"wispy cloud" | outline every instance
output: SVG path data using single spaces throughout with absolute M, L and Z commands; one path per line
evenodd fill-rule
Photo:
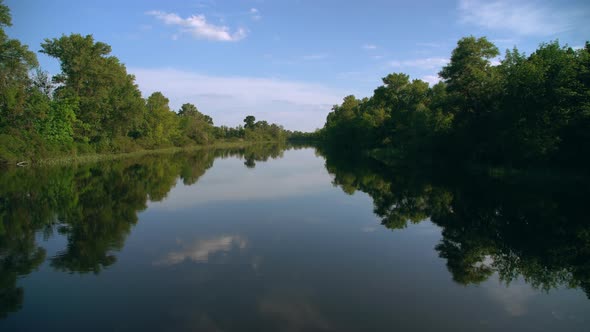
M 441 81 L 441 78 L 437 75 L 426 75 L 421 78 L 422 81 L 428 82 L 431 87 Z
M 512 38 L 495 38 L 497 39 L 492 39 L 491 42 L 497 45 L 509 45 L 511 46 L 517 44 L 517 41 L 519 40 Z
M 509 286 L 496 282 L 489 282 L 482 286 L 486 289 L 491 299 L 500 304 L 509 315 L 516 317 L 525 315 L 528 312 L 531 302 L 535 295 L 535 291 L 528 285 L 521 280 L 517 280 Z
M 139 87 L 145 96 L 155 91 L 160 91 L 170 99 L 171 108 L 176 109 L 185 102 L 195 103 L 199 109 L 213 117 L 217 126 L 222 124 L 234 126 L 241 123 L 245 115 L 251 114 L 271 122 L 283 124 L 286 128 L 294 130 L 312 130 L 323 126 L 327 114 L 333 105 L 340 102 L 342 97 L 353 92 L 336 90 L 320 84 L 272 78 L 236 76 L 215 76 L 167 68 L 154 69 L 138 68 L 129 68 L 129 72 L 135 74 Z
M 233 32 L 226 26 L 220 25 L 216 25 L 209 23 L 204 15 L 195 15 L 185 18 L 180 17 L 178 14 L 159 11 L 148 11 L 147 15 L 153 16 L 167 25 L 180 26 L 180 33 L 190 33 L 194 38 L 221 41 L 237 41 L 246 37 L 247 33 L 244 28 L 239 28 Z
M 429 42 L 417 42 L 416 45 L 419 46 L 433 48 L 437 48 L 441 46 L 439 43 Z
M 557 34 L 574 28 L 573 20 L 579 13 L 562 9 L 553 8 L 536 2 L 524 1 L 526 2 L 499 0 L 494 1 L 478 0 L 460 0 L 459 5 L 460 22 L 495 30 L 503 30 L 522 35 L 533 35 L 548 36 Z
M 302 59 L 307 61 L 318 60 L 326 59 L 328 56 L 328 54 L 324 53 L 320 53 L 318 54 L 313 54 L 305 55 L 301 57 Z
M 259 21 L 262 17 L 259 10 L 256 8 L 252 8 L 249 10 L 249 14 L 251 15 L 252 20 Z
M 427 70 L 430 69 L 436 69 L 446 65 L 449 61 L 449 58 L 435 57 L 426 58 L 407 60 L 400 61 L 396 60 L 390 62 L 389 64 L 393 67 L 406 68 L 410 67 L 415 68 Z
M 175 265 L 186 261 L 190 261 L 198 263 L 207 263 L 210 257 L 220 252 L 228 252 L 235 248 L 242 249 L 246 248 L 248 243 L 246 239 L 238 235 L 223 235 L 217 237 L 206 239 L 198 240 L 195 242 L 187 245 L 179 241 L 182 248 L 181 250 L 171 252 L 164 258 L 154 262 L 154 265 L 161 266 Z
M 363 49 L 368 50 L 373 50 L 377 49 L 377 46 L 373 44 L 366 44 L 362 46 Z

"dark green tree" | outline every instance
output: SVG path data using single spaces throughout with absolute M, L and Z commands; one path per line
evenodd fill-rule
M 243 122 L 245 123 L 244 128 L 249 129 L 253 129 L 255 126 L 256 119 L 254 116 L 250 115 L 247 115 Z
M 13 25 L 12 24 L 9 8 L 0 1 L 0 130 L 4 130 L 8 126 L 19 126 L 26 125 L 27 121 L 25 117 L 26 101 L 27 97 L 26 92 L 30 82 L 28 71 L 38 66 L 36 55 L 28 49 L 27 45 L 23 45 L 17 40 L 9 38 L 3 28 Z

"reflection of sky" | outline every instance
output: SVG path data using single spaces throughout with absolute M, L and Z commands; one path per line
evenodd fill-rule
M 288 151 L 282 159 L 270 159 L 266 162 L 256 162 L 255 169 L 248 169 L 243 165 L 243 161 L 236 158 L 220 159 L 215 160 L 214 165 L 195 185 L 185 186 L 179 181 L 176 187 L 171 190 L 164 201 L 147 203 L 151 209 L 173 209 L 189 207 L 195 204 L 220 201 L 258 200 L 291 197 L 330 188 L 331 178 L 323 165 L 323 159 L 316 157 L 313 149 Z
M 513 283 L 508 287 L 500 282 L 489 280 L 484 286 L 492 300 L 500 305 L 510 315 L 516 317 L 525 315 L 527 312 L 528 303 L 537 292 L 529 285 L 528 285 L 523 282 L 517 282 Z
M 247 245 L 247 240 L 239 236 L 229 235 L 224 235 L 206 239 L 201 239 L 189 244 L 186 244 L 182 241 L 178 241 L 182 249 L 168 253 L 165 258 L 154 262 L 154 265 L 173 265 L 181 263 L 188 260 L 195 262 L 199 262 L 203 263 L 208 261 L 210 255 L 221 252 L 227 252 L 234 248 L 244 249 Z
M 139 221 L 127 238 L 124 247 L 116 254 L 118 262 L 96 275 L 67 275 L 54 270 L 46 262 L 39 271 L 20 280 L 28 297 L 22 310 L 12 317 L 12 323 L 0 320 L 0 330 L 61 330 L 71 328 L 73 311 L 78 322 L 92 321 L 98 312 L 111 319 L 97 322 L 93 330 L 113 330 L 113 323 L 127 326 L 127 330 L 222 331 L 300 331 L 304 330 L 339 331 L 443 330 L 462 331 L 505 330 L 587 330 L 588 298 L 578 289 L 560 289 L 546 293 L 532 288 L 520 278 L 505 286 L 495 275 L 481 284 L 464 286 L 453 282 L 444 260 L 435 249 L 441 238 L 441 228 L 426 220 L 399 230 L 386 229 L 374 213 L 372 198 L 358 191 L 352 196 L 333 186 L 321 158 L 315 158 L 312 150 L 286 151 L 285 158 L 258 163 L 255 169 L 248 169 L 237 158 L 219 159 L 195 185 L 187 187 L 180 182 L 164 202 L 151 203 L 151 208 L 139 213 Z M 48 257 L 68 244 L 64 236 L 57 236 L 42 244 L 48 248 Z M 487 256 L 482 264 L 491 265 L 494 261 Z M 47 306 L 49 300 L 60 305 Z
M 334 330 L 329 321 L 321 312 L 319 308 L 314 303 L 314 299 L 310 296 L 308 291 L 303 289 L 278 288 L 263 296 L 259 303 L 259 309 L 262 314 L 279 319 L 282 323 L 282 331 L 304 331 L 308 330 L 319 331 L 330 331 Z

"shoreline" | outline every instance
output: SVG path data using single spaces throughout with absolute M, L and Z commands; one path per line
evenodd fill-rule
M 4 168 L 21 167 L 55 166 L 97 162 L 124 159 L 156 154 L 167 154 L 187 151 L 185 152 L 200 150 L 211 149 L 239 148 L 259 144 L 266 144 L 281 143 L 277 141 L 237 141 L 235 142 L 218 142 L 207 145 L 199 145 L 184 147 L 172 147 L 149 150 L 139 150 L 131 152 L 117 153 L 101 153 L 77 155 L 69 155 L 56 157 L 44 158 L 35 161 L 25 160 L 15 163 L 4 164 Z M 18 165 L 21 163 L 26 163 L 26 165 Z

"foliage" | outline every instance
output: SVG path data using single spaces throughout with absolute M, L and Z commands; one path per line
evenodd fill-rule
M 137 213 L 146 209 L 148 200 L 157 201 L 163 200 L 179 179 L 186 185 L 194 184 L 213 164 L 214 158 L 233 156 L 241 157 L 253 163 L 281 156 L 284 146 L 278 145 L 252 145 L 245 148 L 237 148 L 225 150 L 202 149 L 189 153 L 144 156 L 138 159 L 128 159 L 69 167 L 29 168 L 8 169 L 0 174 L 0 318 L 21 308 L 24 297 L 24 289 L 17 285 L 18 278 L 31 273 L 47 260 L 51 268 L 70 273 L 100 273 L 117 262 L 117 254 L 123 247 L 127 237 L 138 220 Z M 65 237 L 66 245 L 54 256 L 46 258 L 46 252 L 37 242 L 39 232 L 47 239 L 57 233 Z
M 567 46 L 562 47 L 556 42 L 541 45 L 537 51 L 527 57 L 516 49 L 507 51 L 499 65 L 493 65 L 491 60 L 499 55 L 498 49 L 486 39 L 471 36 L 459 40 L 449 62 L 440 72 L 441 82 L 430 87 L 421 80 L 410 80 L 408 75 L 396 73 L 383 77 L 383 85 L 377 88 L 371 97 L 360 100 L 352 96 L 345 97 L 341 105 L 335 105 L 327 117 L 325 127 L 314 136 L 325 145 L 351 150 L 371 150 L 387 159 L 398 160 L 404 159 L 430 163 L 438 162 L 468 164 L 474 163 L 510 167 L 560 167 L 590 170 L 590 49 L 588 42 L 584 49 L 574 50 Z
M 0 143 L 0 162 L 34 161 L 52 156 L 76 154 L 132 152 L 137 150 L 212 144 L 217 140 L 245 140 L 284 141 L 289 133 L 279 126 L 262 121 L 255 122 L 254 116 L 248 116 L 247 127 L 215 127 L 211 117 L 200 112 L 194 104 L 184 103 L 177 113 L 170 109 L 169 100 L 160 92 L 154 92 L 146 99 L 142 98 L 134 77 L 128 73 L 124 64 L 111 54 L 111 45 L 95 40 L 92 35 L 73 34 L 45 40 L 41 45 L 41 52 L 59 60 L 62 72 L 52 77 L 38 68 L 35 54 L 17 40 L 9 39 L 3 28 L 11 24 L 10 10 L 0 0 Z
M 404 228 L 410 223 L 419 223 L 428 220 L 442 228 L 442 239 L 436 247 L 440 257 L 446 259 L 448 269 L 454 281 L 461 284 L 479 284 L 497 273 L 502 282 L 509 283 L 521 277 L 535 288 L 546 290 L 562 286 L 583 289 L 590 298 L 590 228 L 584 204 L 590 194 L 588 179 L 556 180 L 540 179 L 533 177 L 520 177 L 501 179 L 446 169 L 440 170 L 413 166 L 392 168 L 370 158 L 360 157 L 337 150 L 321 149 L 317 151 L 326 158 L 326 168 L 333 177 L 333 182 L 345 192 L 351 194 L 358 190 L 367 193 L 373 200 L 375 214 L 380 217 L 384 226 L 393 230 Z
M 102 42 L 95 42 L 91 35 L 84 36 L 77 34 L 58 38 L 48 39 L 41 45 L 41 52 L 60 60 L 62 73 L 53 77 L 54 83 L 62 84 L 55 91 L 57 98 L 71 98 L 78 99 L 79 105 L 77 116 L 81 123 L 77 130 L 81 140 L 87 139 L 91 142 L 102 142 L 106 144 L 116 136 L 127 135 L 141 120 L 143 105 L 141 94 L 134 82 L 134 77 L 126 72 L 125 66 L 114 56 L 109 56 L 112 47 Z
M 199 112 L 196 106 L 189 103 L 184 103 L 178 113 L 180 117 L 180 126 L 182 134 L 198 144 L 206 144 L 214 140 L 214 134 L 213 136 L 214 128 L 212 118 Z

